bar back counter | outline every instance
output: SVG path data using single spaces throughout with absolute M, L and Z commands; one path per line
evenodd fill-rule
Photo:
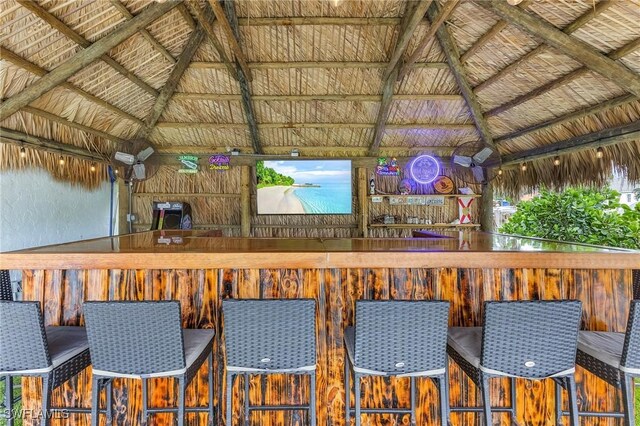
M 42 302 L 45 325 L 84 325 L 82 302 L 90 300 L 179 300 L 184 328 L 215 328 L 214 359 L 215 400 L 220 425 L 224 424 L 224 388 L 221 301 L 228 298 L 311 298 L 316 300 L 317 384 L 317 416 L 319 425 L 344 425 L 345 407 L 343 330 L 352 324 L 356 299 L 447 300 L 451 305 L 449 326 L 480 326 L 484 300 L 578 299 L 583 302 L 582 329 L 624 332 L 633 291 L 633 270 L 640 269 L 640 252 L 475 232 L 443 234 L 444 238 L 382 239 L 282 239 L 210 238 L 188 230 L 141 233 L 0 254 L 0 269 L 23 269 L 23 299 Z M 521 425 L 555 425 L 554 385 L 551 379 L 539 382 L 517 380 L 517 415 Z M 304 405 L 308 400 L 309 380 L 301 376 L 278 375 L 251 379 L 250 396 L 252 404 Z M 581 411 L 613 411 L 622 409 L 619 390 L 579 368 L 576 374 Z M 362 390 L 362 406 L 373 408 L 410 405 L 409 379 L 403 378 L 366 378 Z M 140 382 L 122 378 L 114 383 L 115 424 L 138 424 L 141 405 Z M 91 368 L 53 394 L 53 406 L 90 407 Z M 429 379 L 417 380 L 417 425 L 430 425 L 439 423 L 437 388 Z M 450 363 L 451 407 L 472 406 L 482 403 L 471 380 L 454 364 Z M 255 412 L 251 416 L 251 425 L 301 425 L 306 421 L 306 412 Z M 165 379 L 152 379 L 149 391 L 150 407 L 172 406 L 177 402 L 173 381 Z M 187 391 L 187 406 L 207 406 L 207 366 L 202 368 Z M 40 394 L 36 378 L 23 380 L 24 408 L 38 410 Z M 493 406 L 509 405 L 509 380 L 497 379 L 492 386 Z M 363 424 L 409 424 L 408 415 L 363 415 Z M 234 389 L 233 424 L 242 424 L 242 382 L 237 380 Z M 480 419 L 477 413 L 452 413 L 452 425 L 477 425 Z M 86 425 L 89 421 L 87 414 L 73 414 L 70 419 L 58 420 L 52 424 Z M 619 425 L 622 420 L 582 418 L 581 425 Z M 188 414 L 188 425 L 206 424 L 206 412 Z M 172 424 L 173 414 L 154 414 L 152 425 Z M 510 424 L 508 413 L 496 414 L 493 421 Z

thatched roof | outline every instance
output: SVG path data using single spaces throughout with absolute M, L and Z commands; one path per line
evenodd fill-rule
M 510 192 L 537 185 L 598 184 L 617 167 L 632 181 L 640 181 L 640 0 L 526 0 L 514 7 L 501 0 L 448 1 L 362 0 L 227 0 L 223 5 L 214 0 L 189 0 L 182 3 L 129 0 L 3 0 L 0 15 L 2 57 L 0 73 L 4 112 L 0 167 L 9 168 L 38 165 L 68 179 L 93 184 L 98 180 L 87 172 L 92 164 L 106 160 L 121 143 L 144 136 L 163 153 L 214 153 L 237 147 L 244 153 L 287 154 L 295 147 L 305 156 L 410 156 L 422 151 L 447 156 L 459 145 L 473 140 L 496 145 L 503 157 L 504 174 L 497 184 Z M 58 160 L 61 154 L 82 157 L 72 172 L 61 172 Z M 29 155 L 21 159 L 17 143 L 27 147 Z M 596 159 L 595 150 L 602 145 L 604 159 Z M 131 35 L 117 42 L 117 37 L 130 29 Z M 555 155 L 561 156 L 561 166 L 553 165 Z M 522 162 L 529 164 L 525 173 L 519 169 Z

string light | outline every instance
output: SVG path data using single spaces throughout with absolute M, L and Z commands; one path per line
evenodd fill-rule
M 599 147 L 596 152 L 596 158 L 601 159 L 603 158 L 604 154 L 603 148 Z
M 21 158 L 25 158 L 26 156 L 26 151 L 24 147 L 21 147 L 20 150 L 20 156 Z
M 527 168 L 527 167 L 526 163 L 522 163 L 521 166 L 521 170 L 522 172 L 526 172 Z
M 64 158 L 61 157 L 59 160 L 59 163 L 61 166 L 65 164 L 65 162 Z
M 559 166 L 561 164 L 560 157 L 556 156 L 553 161 L 553 163 L 555 166 Z
M 503 171 L 502 169 L 498 169 L 498 175 L 501 176 L 502 176 L 503 172 Z
M 96 169 L 95 164 L 96 163 L 92 163 L 90 168 L 91 172 L 95 172 Z

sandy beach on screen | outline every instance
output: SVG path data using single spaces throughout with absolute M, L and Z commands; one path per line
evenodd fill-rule
M 294 188 L 290 186 L 271 186 L 257 189 L 257 196 L 258 214 L 304 214 L 305 212 L 302 204 L 298 198 L 293 194 Z

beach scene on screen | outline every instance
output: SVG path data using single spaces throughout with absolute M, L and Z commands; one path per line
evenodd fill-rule
M 281 161 L 258 161 L 256 167 L 257 181 L 257 204 L 258 214 L 352 214 L 351 161 L 346 160 L 283 160 Z

